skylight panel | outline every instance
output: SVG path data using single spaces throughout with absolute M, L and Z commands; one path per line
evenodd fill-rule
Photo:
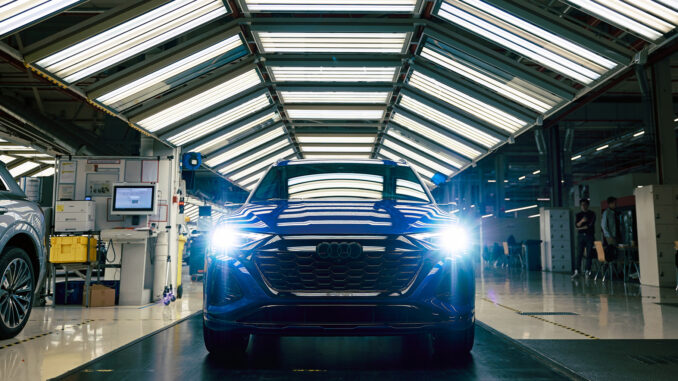
M 186 118 L 217 104 L 229 98 L 261 83 L 261 80 L 255 68 L 239 75 L 234 78 L 228 77 L 220 82 L 210 84 L 210 88 L 203 91 L 198 91 L 193 95 L 170 106 L 164 107 L 162 104 L 157 111 L 153 110 L 151 115 L 135 118 L 137 124 L 150 132 L 154 132 Z
M 678 26 L 678 3 L 669 1 L 664 1 L 665 5 L 661 4 L 661 1 L 645 0 L 629 0 L 625 1 L 615 0 L 567 0 L 565 1 L 579 8 L 584 12 L 588 13 L 650 41 L 656 41 Z M 673 8 L 668 7 L 673 2 Z
M 418 0 L 348 0 L 338 1 L 294 0 L 245 0 L 246 7 L 251 12 L 361 12 L 406 13 L 413 13 Z
M 411 167 L 422 176 L 427 179 L 431 179 L 435 174 L 434 172 L 426 168 L 424 168 L 414 163 L 408 161 L 408 165 Z M 379 154 L 391 160 L 395 161 L 399 161 L 404 158 L 398 153 L 389 150 L 382 147 L 380 150 Z
M 418 115 L 452 131 L 459 135 L 488 148 L 500 143 L 499 139 L 459 120 L 449 115 L 420 102 L 408 96 L 403 95 L 400 101 L 400 105 Z
M 470 96 L 429 76 L 425 75 L 419 71 L 415 70 L 412 74 L 408 83 L 414 87 L 462 110 L 490 124 L 510 133 L 516 132 L 523 127 L 527 126 L 527 122 L 497 108 Z
M 287 116 L 291 119 L 307 119 L 330 120 L 379 120 L 383 117 L 385 109 L 381 108 L 375 108 L 371 109 L 367 108 L 354 109 L 346 108 L 327 109 L 315 108 L 308 108 L 286 107 Z
M 322 91 L 280 91 L 281 96 L 284 103 L 343 103 L 356 104 L 361 103 L 372 104 L 387 103 L 389 92 L 374 92 L 340 91 L 332 91 L 328 92 Z
M 177 57 L 174 62 L 140 77 L 126 82 L 119 82 L 119 87 L 111 89 L 100 95 L 94 94 L 94 98 L 99 102 L 118 110 L 123 110 L 141 102 L 159 93 L 193 78 L 190 73 L 199 67 L 209 64 L 228 53 L 244 48 L 240 35 L 236 34 L 201 49 L 183 57 Z
M 168 141 L 175 145 L 180 146 L 195 140 L 256 112 L 271 104 L 267 94 L 263 94 L 237 106 L 228 109 L 208 119 L 201 121 L 189 128 L 168 138 Z
M 228 13 L 222 0 L 174 0 L 143 13 L 137 16 L 103 31 L 96 31 L 97 25 L 92 26 L 90 30 L 95 34 L 64 49 L 40 59 L 36 63 L 41 67 L 69 83 L 75 82 L 121 62 L 155 46 Z M 87 34 L 87 30 L 82 33 Z
M 11 33 L 52 16 L 66 9 L 85 1 L 83 0 L 16 0 L 14 1 L 4 1 L 0 2 L 0 38 Z
M 481 0 L 445 0 L 441 3 L 437 15 L 478 35 L 494 42 L 553 70 L 561 74 L 584 84 L 588 84 L 597 79 L 603 74 L 617 66 L 615 62 L 586 48 L 490 4 Z
M 457 140 L 436 131 L 399 113 L 394 113 L 391 120 L 396 123 L 418 134 L 423 136 L 436 143 L 444 146 L 451 150 L 469 158 L 474 159 L 483 153 L 462 143 Z
M 320 160 L 331 159 L 369 159 L 371 155 L 367 154 L 335 154 L 315 153 L 310 154 L 304 154 L 304 158 L 309 159 L 316 159 Z
M 421 57 L 426 59 L 493 91 L 502 96 L 540 113 L 544 113 L 564 100 L 558 97 L 538 88 L 530 83 L 507 73 L 502 72 L 497 67 L 495 71 L 491 71 L 473 64 L 451 54 L 445 54 L 425 46 L 420 53 Z
M 270 69 L 275 80 L 281 82 L 293 81 L 302 82 L 391 82 L 395 79 L 396 67 L 311 67 L 305 66 L 301 67 L 271 66 Z
M 335 32 L 267 32 L 260 31 L 255 33 L 261 43 L 264 53 L 286 52 L 311 53 L 327 52 L 336 53 L 346 52 L 351 53 L 402 53 L 405 49 L 407 33 L 357 33 Z

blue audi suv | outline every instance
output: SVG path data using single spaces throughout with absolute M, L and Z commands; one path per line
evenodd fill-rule
M 294 160 L 278 162 L 267 171 L 240 209 L 219 223 L 213 230 L 205 275 L 203 320 L 205 345 L 210 353 L 237 355 L 245 352 L 251 334 L 298 335 L 430 335 L 436 352 L 447 354 L 464 354 L 472 349 L 474 338 L 475 279 L 473 266 L 466 249 L 467 235 L 456 219 L 438 208 L 425 184 L 407 163 L 384 160 L 341 160 Z

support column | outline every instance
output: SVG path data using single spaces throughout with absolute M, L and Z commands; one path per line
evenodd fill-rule
M 495 156 L 495 170 L 496 178 L 495 189 L 496 187 L 495 196 L 495 213 L 494 213 L 496 217 L 502 217 L 505 209 L 505 182 L 504 184 L 506 167 L 505 157 L 502 153 Z
M 652 69 L 653 95 L 653 110 L 655 133 L 655 140 L 658 184 L 678 184 L 678 151 L 676 145 L 676 141 L 674 127 L 674 122 L 675 116 L 673 108 L 672 87 L 672 82 L 670 62 L 670 58 L 668 57 L 653 64 Z

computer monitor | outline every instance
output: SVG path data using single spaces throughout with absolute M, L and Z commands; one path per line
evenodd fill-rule
M 117 183 L 113 185 L 113 195 L 111 205 L 111 215 L 152 215 L 157 213 L 156 184 L 136 183 Z

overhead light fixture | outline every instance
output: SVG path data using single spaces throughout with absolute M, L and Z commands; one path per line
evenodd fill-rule
M 517 179 L 520 181 L 524 180 L 526 177 L 527 176 L 522 175 L 524 176 L 521 176 Z
M 17 31 L 34 23 L 41 21 L 54 15 L 66 9 L 84 2 L 84 0 L 17 0 L 15 1 L 4 1 L 0 2 L 0 38 Z
M 504 182 L 504 183 L 508 183 L 510 181 L 505 179 Z
M 385 138 L 382 143 L 385 146 L 396 152 L 409 161 L 414 161 L 427 168 L 445 175 L 448 177 L 454 173 L 454 170 L 443 165 L 433 160 L 423 156 L 405 147 L 397 142 L 397 141 L 390 138 Z
M 645 134 L 645 131 L 640 131 L 635 133 L 634 132 L 633 137 L 637 137 L 641 136 Z
M 6 164 L 8 164 L 16 160 L 17 160 L 17 158 L 12 156 L 6 155 L 0 155 L 0 161 L 1 161 Z
M 180 146 L 195 140 L 219 129 L 256 112 L 272 104 L 266 94 L 262 94 L 257 97 L 221 112 L 205 120 L 195 123 L 188 128 L 167 138 L 168 141 L 175 145 Z
M 346 91 L 280 91 L 283 103 L 342 103 L 357 104 L 362 103 L 373 104 L 386 103 L 388 98 L 389 92 L 368 92 Z
M 396 67 L 343 67 L 303 66 L 299 67 L 277 66 L 271 66 L 270 69 L 275 81 L 280 82 L 294 81 L 299 82 L 391 82 L 395 80 Z
M 329 135 L 304 135 L 296 134 L 296 139 L 299 143 L 303 144 L 307 143 L 310 144 L 317 143 L 340 144 L 372 144 L 376 141 L 376 136 L 372 135 L 359 135 L 353 136 L 335 135 L 337 136 Z
M 406 95 L 401 95 L 400 105 L 412 112 L 441 126 L 446 128 L 455 133 L 470 140 L 489 148 L 494 146 L 500 142 L 500 140 L 491 135 L 484 132 L 451 116 Z
M 300 145 L 301 151 L 304 152 L 327 152 L 338 153 L 342 152 L 347 153 L 364 152 L 368 153 L 372 151 L 372 146 L 352 146 L 348 145 L 346 146 L 328 145 L 320 144 L 318 145 Z
M 35 162 L 29 161 L 27 161 L 16 166 L 8 169 L 12 177 L 15 178 L 19 177 L 27 172 L 28 172 L 40 166 L 40 164 Z
M 392 116 L 391 120 L 396 123 L 406 128 L 431 140 L 431 141 L 444 146 L 451 150 L 469 158 L 474 159 L 481 155 L 481 152 L 455 139 L 440 133 L 408 117 L 396 112 Z
M 294 150 L 291 148 L 289 148 L 270 158 L 270 161 L 263 161 L 256 164 L 250 165 L 245 168 L 230 175 L 229 179 L 236 182 L 245 177 L 263 169 L 281 159 L 294 157 L 296 156 Z
M 0 151 L 33 151 L 36 149 L 27 146 L 17 145 L 0 145 Z
M 485 214 L 487 215 L 482 215 L 481 218 L 484 218 L 482 219 L 493 217 L 493 214 Z
M 400 53 L 404 52 L 407 33 L 375 33 L 331 32 L 272 32 L 256 31 L 255 36 L 261 43 L 264 53 L 288 52 L 309 53 Z
M 130 73 L 134 79 L 125 82 L 125 78 L 117 81 L 101 90 L 87 93 L 99 102 L 117 110 L 122 110 L 126 109 L 193 78 L 197 67 L 208 64 L 222 56 L 239 49 L 243 50 L 243 55 L 247 51 L 244 47 L 239 33 L 224 39 L 215 40 L 211 38 L 207 46 L 189 55 L 183 54 L 184 58 L 174 58 L 175 61 L 160 68 L 142 76 L 138 77 Z M 116 88 L 108 88 L 115 84 Z
M 588 84 L 601 77 L 601 75 L 618 66 L 615 62 L 585 47 L 551 32 L 535 24 L 481 0 L 444 0 L 436 14 L 446 20 L 528 58 L 554 71 L 584 84 Z
M 583 156 L 580 154 L 576 155 L 571 157 L 571 161 L 574 161 L 579 159 Z
M 131 118 L 136 124 L 150 132 L 154 132 L 185 119 L 240 93 L 261 83 L 261 80 L 256 69 L 251 69 L 234 77 L 228 76 L 220 81 L 216 80 L 192 92 L 177 98 L 132 118 Z
M 324 120 L 380 120 L 384 114 L 384 108 L 308 108 L 286 107 L 285 110 L 289 119 L 301 119 Z
M 528 218 L 537 218 L 541 216 L 539 214 L 536 214 L 528 216 Z
M 435 172 L 428 169 L 420 166 L 415 163 L 408 162 L 408 166 L 409 165 L 417 172 L 426 179 L 431 179 L 435 176 Z M 397 162 L 398 161 L 403 160 L 401 156 L 397 153 L 383 147 L 379 150 L 379 154 L 389 159 Z
M 537 198 L 537 201 L 550 201 L 550 198 L 545 198 L 541 197 L 543 198 Z
M 602 146 L 596 148 L 596 151 L 599 151 L 604 150 L 610 147 L 608 146 L 610 145 L 606 144 Z
M 496 183 L 496 180 L 492 179 L 486 181 L 489 183 Z
M 309 159 L 365 159 L 369 159 L 371 155 L 367 154 L 347 154 L 343 155 L 331 154 L 318 154 L 315 153 L 311 154 L 303 154 L 304 158 Z
M 665 34 L 673 30 L 678 24 L 678 5 L 674 2 L 666 1 L 667 5 L 673 3 L 673 9 L 661 4 L 661 1 L 645 0 L 626 1 L 614 0 L 597 0 L 593 1 L 589 0 L 567 0 L 565 1 L 577 7 L 584 12 L 588 13 L 650 41 L 656 41 Z
M 270 0 L 245 0 L 247 10 L 251 12 L 372 12 L 395 13 L 412 13 L 418 0 L 396 0 L 392 1 L 374 0 L 331 1 L 286 0 L 282 1 Z
M 69 45 L 64 49 L 45 56 L 39 51 L 27 55 L 27 61 L 35 63 L 42 68 L 69 83 L 73 83 L 110 67 L 228 13 L 222 0 L 175 0 L 168 2 L 157 1 L 160 6 L 154 7 L 137 16 L 104 30 L 105 22 L 96 23 L 80 33 L 88 38 L 65 37 L 65 41 L 79 41 Z M 147 4 L 141 3 L 137 6 L 141 10 L 150 9 Z M 126 14 L 134 12 L 132 7 Z
M 465 112 L 492 125 L 510 133 L 513 133 L 526 126 L 527 122 L 497 108 L 479 100 L 441 82 L 415 69 L 407 82 L 412 86 Z
M 505 213 L 510 213 L 515 212 L 532 209 L 534 208 L 538 208 L 539 206 L 535 204 L 536 205 L 533 205 L 522 207 L 506 210 Z
M 225 151 L 214 156 L 210 156 L 205 160 L 205 164 L 210 167 L 213 167 L 226 161 L 237 157 L 248 151 L 274 140 L 285 134 L 283 127 L 279 127 L 253 138 L 249 138 L 243 143 L 232 147 L 228 147 Z
M 220 136 L 210 140 L 189 150 L 192 152 L 199 152 L 206 154 L 217 149 L 221 148 L 222 145 L 227 144 L 229 140 L 238 136 L 250 130 L 267 122 L 276 122 L 280 120 L 280 116 L 275 112 L 271 112 L 261 117 L 256 119 Z M 240 114 L 237 110 L 230 109 L 223 114 L 225 118 L 230 118 L 231 113 Z M 224 125 L 231 124 L 227 120 Z
M 227 165 L 224 167 L 219 169 L 218 171 L 223 174 L 234 172 L 242 168 L 283 148 L 284 147 L 289 146 L 289 140 L 285 137 L 267 143 L 251 154 Z M 235 157 L 228 157 L 223 161 L 235 159 Z
M 463 59 L 450 53 L 436 50 L 427 45 L 422 49 L 420 56 L 429 60 L 474 82 L 479 85 L 483 86 L 515 102 L 538 112 L 543 113 L 553 108 L 559 103 L 564 100 L 528 82 L 502 71 L 498 68 L 493 66 L 494 72 Z M 436 44 L 443 44 L 437 41 Z
M 51 176 L 55 174 L 55 168 L 53 167 L 49 167 L 30 176 L 33 177 L 46 177 Z
M 457 168 L 463 167 L 465 163 L 455 158 L 451 157 L 447 154 L 443 152 L 438 150 L 434 151 L 431 149 L 407 137 L 397 133 L 390 129 L 387 131 L 387 135 L 420 151 L 431 157 L 438 159 L 447 164 L 448 163 Z

